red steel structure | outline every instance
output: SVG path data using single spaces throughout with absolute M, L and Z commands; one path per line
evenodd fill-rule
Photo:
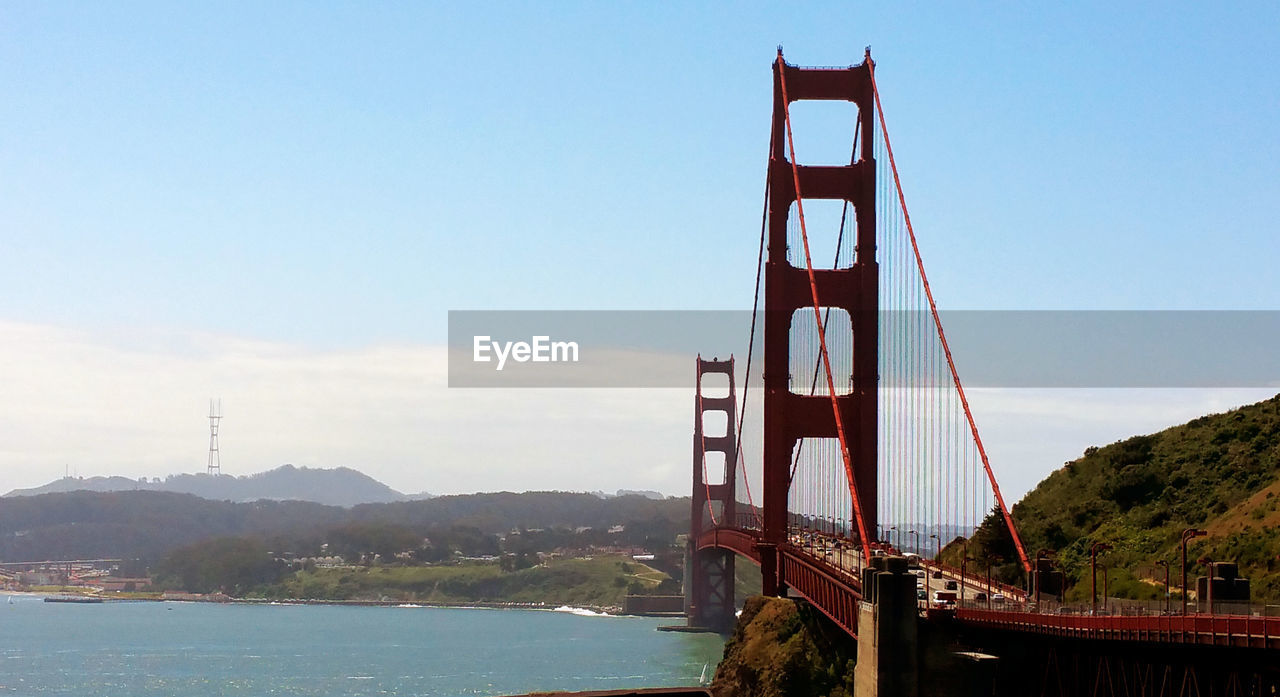
M 1009 631 L 1081 640 L 1114 641 L 1129 641 L 1159 644 L 1188 644 L 1280 650 L 1280 617 L 1235 616 L 1205 614 L 1201 615 L 1125 616 L 1050 615 L 1024 612 L 962 608 L 957 611 L 958 618 L 967 623 Z
M 725 629 L 732 621 L 734 556 L 742 556 L 761 567 L 764 593 L 801 595 L 845 632 L 856 637 L 862 590 L 859 575 L 873 551 L 901 552 L 875 534 L 880 527 L 921 538 L 943 540 L 982 524 L 1006 526 L 1024 571 L 1032 569 L 981 440 L 926 275 L 893 158 L 870 55 L 861 64 L 844 68 L 802 68 L 785 63 L 780 50 L 773 68 L 774 106 L 761 251 L 763 274 L 763 441 L 759 475 L 763 483 L 759 505 L 752 499 L 742 437 L 747 394 L 735 425 L 738 400 L 733 361 L 698 360 L 694 439 L 692 525 L 689 547 L 689 617 L 698 625 Z M 987 582 L 933 561 L 925 567 L 965 586 L 1006 593 L 1009 602 L 997 610 L 971 607 L 928 613 L 972 630 L 1050 642 L 1072 640 L 1075 647 L 1134 645 L 1145 651 L 1206 646 L 1266 653 L 1232 654 L 1245 664 L 1273 665 L 1280 646 L 1280 619 L 1215 615 L 1183 616 L 1065 616 L 1041 612 L 1023 590 Z M 796 161 L 790 105 L 811 100 L 847 102 L 858 107 L 852 155 L 848 165 L 808 166 Z M 842 247 L 847 219 L 842 214 L 833 267 L 815 268 L 804 212 L 804 201 L 838 200 L 854 211 L 852 259 Z M 838 457 L 817 458 L 816 475 L 802 482 L 801 451 L 812 440 L 838 441 Z M 704 395 L 703 377 L 714 373 L 728 376 L 728 395 Z M 705 414 L 724 412 L 727 432 L 708 435 L 703 427 Z M 724 454 L 724 477 L 708 478 L 707 453 Z M 801 318 L 816 326 L 817 340 L 795 343 Z M 906 318 L 885 319 L 885 301 L 912 309 Z M 1280 685 L 1277 675 L 1248 672 L 1262 685 Z M 808 360 L 814 372 L 798 380 L 793 371 Z M 844 325 L 834 321 L 832 311 L 848 314 Z M 1105 650 L 1089 660 L 1108 661 Z M 847 390 L 834 377 L 848 377 Z M 803 247 L 803 265 L 793 261 Z
M 703 414 L 710 409 L 725 411 L 732 422 L 736 391 L 726 403 L 707 403 L 700 386 L 703 374 L 733 370 L 733 362 L 698 361 L 699 382 L 695 445 L 692 551 L 729 548 L 761 564 L 765 594 L 777 595 L 788 589 L 829 596 L 820 579 L 842 578 L 849 598 L 859 595 L 857 570 L 849 567 L 848 550 L 858 550 L 862 565 L 878 541 L 883 501 L 891 504 L 897 525 L 910 526 L 903 516 L 920 517 L 927 507 L 935 537 L 953 535 L 949 511 L 967 507 L 970 529 L 980 517 L 977 495 L 963 496 L 955 489 L 978 489 L 978 476 L 969 474 L 979 460 L 1025 567 L 1029 564 L 992 472 L 949 350 L 906 209 L 878 97 L 872 59 L 844 68 L 802 68 L 785 63 L 780 52 L 773 67 L 774 101 L 761 255 L 763 271 L 763 426 L 761 503 L 737 501 L 734 477 L 742 465 L 741 484 L 750 484 L 733 424 L 710 445 L 703 430 Z M 819 166 L 800 164 L 795 152 L 791 106 L 806 101 L 836 101 L 857 107 L 852 153 L 847 165 Z M 833 266 L 815 269 L 805 213 L 805 201 L 836 200 L 844 206 Z M 895 300 L 931 321 L 894 322 L 889 337 L 898 364 L 886 365 L 881 356 L 882 287 L 896 292 Z M 896 195 L 889 213 L 894 225 L 881 225 L 877 189 L 885 187 L 876 157 L 878 124 Z M 695 562 L 690 606 L 697 610 L 721 596 L 707 588 L 705 579 L 723 574 L 724 563 L 710 570 Z M 838 453 L 801 472 L 801 455 L 807 443 L 835 443 Z M 725 481 L 706 482 L 706 453 L 725 453 Z M 959 398 L 954 403 L 917 396 L 936 392 L 931 376 L 945 375 L 945 385 Z M 886 397 L 881 384 L 884 370 L 909 380 L 896 398 Z M 807 392 L 796 374 L 797 358 L 810 362 L 817 358 Z M 970 439 L 962 449 L 932 447 L 931 439 Z M 892 274 L 908 279 L 881 279 L 879 255 L 889 260 Z M 842 249 L 847 217 L 852 219 L 852 255 Z M 847 365 L 833 358 L 832 347 L 848 347 Z M 810 314 L 817 341 L 800 336 Z M 740 521 L 735 508 L 744 504 L 754 522 Z M 828 612 L 842 625 L 853 620 L 846 612 Z M 964 419 L 964 433 L 943 421 Z M 834 378 L 837 370 L 849 379 L 847 389 Z M 890 452 L 880 452 L 880 438 L 888 439 Z M 824 546 L 822 555 L 811 553 L 816 540 Z M 842 325 L 833 318 L 833 311 L 848 318 Z M 881 492 L 881 482 L 889 483 L 892 493 Z M 797 260 L 796 248 L 803 248 L 803 265 Z
M 776 552 L 788 539 L 787 507 L 792 473 L 793 454 L 803 438 L 839 438 L 847 469 L 851 467 L 850 486 L 855 507 L 860 510 L 860 543 L 867 543 L 865 529 L 874 529 L 877 519 L 877 395 L 878 267 L 876 261 L 876 174 L 871 137 L 863 138 L 856 162 L 839 166 L 801 166 L 788 156 L 790 102 L 805 100 L 837 100 L 851 102 L 858 107 L 860 133 L 871 134 L 874 127 L 874 96 L 869 58 L 860 65 L 837 69 L 804 69 L 784 63 L 780 52 L 774 67 L 774 106 L 769 171 L 767 258 L 765 265 L 764 339 L 763 530 L 761 555 L 765 594 L 776 595 L 786 582 Z M 791 389 L 792 325 L 800 311 L 818 313 L 820 305 L 848 312 L 852 337 L 852 390 L 838 396 L 831 384 L 827 396 L 797 394 Z M 803 222 L 803 199 L 837 199 L 851 203 L 856 211 L 855 259 L 849 268 L 818 269 L 797 267 L 788 260 L 788 221 L 794 205 Z
M 736 518 L 735 479 L 737 468 L 737 439 L 735 433 L 736 390 L 733 357 L 726 360 L 706 360 L 699 356 L 697 360 L 693 456 L 695 484 L 692 499 L 692 534 L 686 560 L 692 592 L 687 599 L 686 614 L 695 626 L 724 629 L 732 625 L 735 609 L 734 586 L 735 555 L 733 550 L 720 545 L 699 547 L 694 543 L 701 532 L 710 531 L 714 534 L 721 526 L 732 529 Z M 708 375 L 724 375 L 728 392 L 718 396 L 704 395 L 704 378 Z M 726 426 L 724 433 L 707 435 L 705 415 L 710 412 L 723 413 Z M 712 476 L 707 457 L 716 453 L 723 455 L 723 461 Z

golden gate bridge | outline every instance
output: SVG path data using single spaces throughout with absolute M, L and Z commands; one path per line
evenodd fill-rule
M 735 559 L 740 556 L 761 567 L 764 595 L 800 597 L 859 643 L 860 669 L 864 642 L 876 656 L 882 694 L 919 694 L 923 659 L 916 656 L 920 623 L 1006 655 L 1021 655 L 1018 689 L 999 694 L 1280 695 L 1280 618 L 1214 612 L 1118 616 L 1051 612 L 1047 596 L 1062 591 L 1044 549 L 1029 557 L 981 438 L 929 284 L 892 149 L 869 49 L 860 65 L 838 68 L 805 68 L 786 63 L 780 48 L 773 69 L 773 118 L 745 382 L 759 369 L 763 383 L 762 444 L 758 456 L 742 447 L 750 390 L 738 395 L 735 359 L 697 359 L 693 453 L 692 526 L 686 604 L 690 625 L 722 629 L 733 625 Z M 844 101 L 857 106 L 847 165 L 805 165 L 796 158 L 791 106 L 807 100 Z M 962 552 L 958 569 L 942 565 L 940 555 L 922 554 L 933 537 L 935 551 L 959 530 L 967 535 L 984 522 L 1004 527 L 1027 588 L 998 584 Z M 806 223 L 805 203 L 824 200 L 842 204 L 838 229 L 825 240 Z M 918 599 L 916 578 L 902 554 L 908 549 L 919 555 L 926 588 L 956 588 L 955 593 Z M 708 414 L 725 423 L 723 432 L 708 433 Z M 703 389 L 709 375 L 728 389 Z M 757 331 L 763 348 L 756 367 Z

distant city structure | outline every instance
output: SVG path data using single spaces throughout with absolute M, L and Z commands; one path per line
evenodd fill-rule
M 220 474 L 220 457 L 218 439 L 218 432 L 219 422 L 222 417 L 220 399 L 211 399 L 209 416 L 210 428 L 210 441 L 207 466 L 207 475 L 216 476 Z

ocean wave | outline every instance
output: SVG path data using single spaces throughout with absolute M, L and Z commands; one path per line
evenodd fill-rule
M 598 612 L 584 608 L 580 608 L 564 605 L 554 609 L 553 611 L 568 613 L 580 616 L 597 617 L 612 617 L 614 616 L 604 612 Z

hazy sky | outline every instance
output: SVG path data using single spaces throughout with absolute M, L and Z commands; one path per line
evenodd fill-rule
M 0 9 L 0 395 L 0 490 L 45 483 L 71 466 L 82 475 L 158 476 L 205 467 L 207 398 L 223 398 L 223 471 L 245 474 L 284 464 L 357 467 L 403 491 L 650 488 L 678 494 L 688 489 L 691 397 L 680 390 L 452 390 L 445 388 L 445 319 L 448 309 L 738 309 L 750 306 L 770 112 L 770 64 L 779 43 L 793 63 L 812 65 L 854 64 L 870 44 L 908 200 L 939 302 L 949 309 L 1279 309 L 1280 107 L 1280 7 L 1273 3 L 997 4 L 697 3 L 215 3 L 6 3 Z M 1015 496 L 1085 447 L 1266 396 L 1267 390 L 980 391 L 972 398 L 996 466 Z M 800 159 L 823 153 L 822 138 L 798 140 Z M 806 116 L 819 134 L 839 116 L 818 111 Z

